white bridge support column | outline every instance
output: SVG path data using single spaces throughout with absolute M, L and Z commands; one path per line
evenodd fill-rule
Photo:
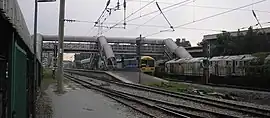
M 112 49 L 111 45 L 109 45 L 105 36 L 100 36 L 99 38 L 98 36 L 98 40 L 97 38 L 101 51 L 102 49 L 102 53 L 106 54 L 105 55 L 106 62 L 105 62 L 107 66 L 108 64 L 109 68 L 116 68 L 116 59 Z
M 175 54 L 176 54 L 177 57 L 182 58 L 192 58 L 192 57 L 188 51 L 183 47 L 181 46 L 177 46 L 175 42 L 171 39 L 165 39 L 164 42 L 165 45 L 170 51 L 171 52 Z

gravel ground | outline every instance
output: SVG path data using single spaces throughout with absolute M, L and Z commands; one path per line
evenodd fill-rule
M 116 109 L 120 111 L 120 114 L 122 114 L 126 116 L 126 118 L 150 118 L 146 116 L 141 114 L 142 113 L 138 113 L 138 111 L 136 111 L 127 106 L 121 104 L 116 101 L 112 100 L 110 101 L 114 104 L 112 104 L 112 108 Z
M 176 98 L 168 96 L 155 93 L 151 92 L 147 92 L 142 90 L 135 90 L 131 88 L 119 86 L 112 84 L 111 85 L 106 87 L 114 90 L 118 90 L 142 96 L 155 99 L 162 100 L 178 104 L 182 105 L 187 106 L 193 107 L 198 109 L 202 109 L 215 112 L 218 113 L 222 113 L 234 116 L 246 116 L 246 114 L 240 113 L 235 111 L 227 110 L 221 108 L 215 107 L 208 105 L 195 102 L 178 98 Z
M 149 113 L 154 116 L 160 118 L 174 118 L 176 117 L 170 116 L 169 116 L 160 111 L 150 108 L 144 105 L 139 104 L 135 102 L 130 101 L 121 99 L 122 98 L 115 98 L 123 102 L 132 106 L 137 109 L 140 109 L 142 111 L 147 111 L 147 113 Z M 133 110 L 135 114 L 139 114 L 140 117 L 144 118 L 148 118 L 149 116 L 142 115 L 141 113 L 138 113 L 138 111 Z
M 189 85 L 189 89 L 197 88 L 196 89 L 208 90 L 218 92 L 224 94 L 232 95 L 233 96 L 237 98 L 237 100 L 245 102 L 244 104 L 246 104 L 251 105 L 256 107 L 257 106 L 263 108 L 270 109 L 270 92 L 257 91 L 251 90 L 238 89 L 234 88 L 218 87 L 214 87 L 206 85 L 195 84 L 182 82 L 179 82 L 177 83 Z M 251 104 L 254 103 L 256 104 Z M 261 105 L 258 105 L 259 104 Z M 269 106 L 266 106 L 267 105 Z
M 117 110 L 119 114 L 123 114 L 122 115 L 126 117 L 124 118 L 148 118 L 148 117 L 140 113 L 137 112 L 139 111 L 136 111 L 131 108 L 129 108 L 129 107 L 122 104 L 112 99 L 108 98 L 106 98 L 108 99 L 104 98 L 105 99 L 108 101 L 110 102 L 105 103 L 112 108 Z M 72 82 L 71 81 L 72 85 L 74 85 L 79 88 L 84 89 L 86 88 L 76 83 Z M 94 92 L 98 94 L 103 94 L 97 91 L 92 91 Z M 92 82 L 94 82 L 93 80 Z M 91 91 L 93 90 L 89 90 Z
M 240 113 L 235 111 L 230 110 L 226 110 L 216 107 L 195 102 L 187 100 L 176 98 L 155 93 L 138 90 L 135 90 L 131 88 L 120 86 L 113 84 L 109 84 L 106 82 L 98 80 L 94 80 L 87 78 L 89 77 L 80 76 L 76 76 L 79 77 L 82 79 L 86 79 L 97 85 L 103 85 L 104 87 L 116 90 L 118 90 L 130 93 L 137 95 L 143 96 L 160 100 L 162 100 L 179 104 L 186 106 L 190 106 L 195 108 L 202 109 L 215 112 L 239 117 L 251 117 L 247 115 L 249 114 Z M 210 117 L 208 113 L 204 113 L 203 116 L 208 116 Z M 235 102 L 227 100 L 228 102 L 235 103 Z M 256 106 L 255 104 L 252 105 Z M 214 97 L 213 99 L 215 99 Z M 245 104 L 244 102 L 243 104 Z M 263 107 L 265 107 L 264 105 Z
M 200 113 L 196 111 L 184 109 L 185 108 L 177 107 L 178 108 L 174 107 L 170 107 L 166 105 L 161 104 L 158 106 L 166 107 L 164 108 L 169 108 L 179 111 L 188 113 L 200 116 L 207 118 L 217 118 L 217 117 L 211 114 L 205 113 Z
M 153 109 L 143 105 L 139 104 L 135 102 L 133 102 L 126 100 L 120 100 L 123 101 L 128 104 L 135 107 L 135 108 L 140 109 L 140 110 L 149 112 L 149 113 L 154 115 L 155 116 L 159 118 L 176 118 L 173 116 L 169 116 L 169 115 L 158 110 Z M 91 82 L 92 83 L 97 85 L 108 86 L 108 87 L 112 85 L 113 84 L 110 84 L 106 82 L 98 80 L 89 79 L 88 77 L 78 75 L 74 75 L 73 73 L 74 78 L 76 76 L 76 77 L 80 77 L 81 79 L 85 79 Z M 134 117 L 135 115 L 135 118 L 147 118 L 147 116 L 143 115 L 137 111 L 133 110 L 133 109 L 128 107 L 128 109 L 123 111 L 128 112 L 129 112 L 133 114 Z M 126 106 L 121 104 L 121 106 L 125 106 L 126 108 Z M 117 102 L 116 100 L 115 102 Z M 154 104 L 153 102 L 152 104 Z
M 116 101 L 110 98 L 105 97 L 104 100 L 107 101 L 106 104 L 107 105 L 113 109 L 116 109 L 118 114 L 122 114 L 120 115 L 123 116 L 126 118 L 148 118 L 150 117 L 146 116 L 131 108 Z M 74 87 L 74 85 L 82 89 L 86 89 L 85 88 L 78 84 L 73 82 L 71 82 Z M 92 91 L 98 94 L 104 94 L 97 91 L 90 90 L 88 91 Z M 97 84 L 99 83 L 95 81 L 96 85 Z M 94 82 L 93 80 L 92 82 Z
M 52 118 L 53 111 L 52 110 L 51 102 L 52 102 L 50 97 L 44 92 L 42 92 L 38 100 L 37 99 L 36 108 L 36 118 Z

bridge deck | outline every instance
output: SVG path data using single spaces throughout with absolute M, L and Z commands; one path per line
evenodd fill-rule
M 139 77 L 139 72 L 133 72 L 117 71 L 110 71 L 111 74 L 124 78 L 130 81 L 135 83 L 139 83 Z M 160 82 L 167 82 L 167 81 L 160 78 L 159 78 L 152 76 L 142 73 L 141 74 L 141 81 L 140 83 L 143 84 L 148 84 Z

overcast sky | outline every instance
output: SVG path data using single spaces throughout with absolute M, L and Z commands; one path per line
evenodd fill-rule
M 242 27 L 246 27 L 257 23 L 253 16 L 251 11 L 252 9 L 257 10 L 256 13 L 261 23 L 270 21 L 270 1 L 268 0 L 267 1 L 244 8 L 246 10 L 238 10 L 211 18 L 183 26 L 185 28 L 176 28 L 174 32 L 167 32 L 159 33 L 150 37 L 163 38 L 185 38 L 190 41 L 194 45 L 203 39 L 203 35 L 217 33 L 218 31 L 188 29 L 184 29 L 186 28 L 208 29 L 215 30 L 223 30 L 232 31 Z M 250 4 L 261 0 L 190 0 L 183 5 L 172 10 L 164 13 L 169 21 L 174 27 L 198 20 L 202 18 L 223 12 L 229 9 L 216 9 L 219 8 L 231 8 L 231 9 Z M 106 4 L 107 0 L 66 0 L 66 10 L 65 17 L 68 19 L 75 19 L 77 20 L 95 22 L 100 15 Z M 57 2 L 51 3 L 39 3 L 38 22 L 38 31 L 42 34 L 49 34 L 58 35 L 58 18 L 59 0 Z M 127 25 L 127 29 L 112 29 L 103 35 L 108 36 L 138 37 L 140 33 L 144 36 L 167 29 L 168 28 L 146 27 L 135 28 L 138 26 Z M 86 36 L 93 36 L 97 34 L 97 28 L 92 28 L 94 24 L 92 23 L 65 23 L 65 35 Z M 33 22 L 34 4 L 34 0 L 18 0 L 31 33 L 33 32 Z M 127 0 L 127 15 L 129 15 L 148 3 L 147 1 L 152 1 L 150 0 L 132 0 Z M 123 20 L 123 10 L 112 13 L 104 23 L 115 23 Z M 154 2 L 129 18 L 128 20 L 158 9 Z M 168 24 L 162 15 L 160 15 L 145 25 L 155 25 L 169 27 Z M 161 8 L 186 0 L 157 0 Z M 132 21 L 126 23 L 128 24 L 142 24 L 160 12 Z M 111 0 L 110 6 L 115 6 L 117 1 L 118 0 Z M 270 24 L 264 24 L 263 26 L 265 27 Z M 120 0 L 121 4 L 124 0 Z M 206 5 L 209 8 L 205 8 Z

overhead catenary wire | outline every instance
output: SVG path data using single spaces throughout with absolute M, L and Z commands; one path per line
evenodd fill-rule
M 184 3 L 179 6 L 174 7 L 170 9 L 164 10 L 163 13 L 168 12 L 177 8 L 181 8 L 179 7 L 186 5 L 190 3 L 192 3 L 192 1 Z M 156 15 L 145 22 L 140 26 L 139 26 L 134 29 L 137 29 L 142 26 L 148 23 L 154 19 L 161 14 L 159 13 L 160 14 L 156 14 Z
M 95 26 L 91 27 L 89 31 L 84 35 L 87 36 L 92 33 L 95 27 L 93 27 Z
M 172 30 L 173 31 L 175 31 L 173 27 L 165 15 L 162 11 L 157 1 L 156 4 L 160 12 L 163 16 L 164 18 L 167 22 Z
M 104 9 L 101 14 L 98 18 L 96 22 L 100 22 L 99 21 L 102 17 L 104 14 L 110 3 L 110 0 L 108 0 Z
M 234 11 L 238 10 L 239 9 L 243 8 L 256 4 L 261 3 L 266 1 L 268 0 L 262 0 L 246 5 L 232 9 L 226 11 L 216 14 L 203 18 L 193 21 L 195 22 L 190 22 L 177 26 L 176 27 L 176 28 L 186 25 L 201 21 L 211 18 L 221 15 Z
M 132 13 L 124 19 L 120 21 L 118 22 L 120 23 L 117 23 L 110 28 L 113 28 L 118 25 L 125 20 L 132 16 L 146 7 L 154 2 L 156 0 L 152 0 L 152 1 L 140 8 L 134 12 Z
M 134 19 L 127 20 L 127 22 L 129 22 L 139 19 L 139 18 L 148 16 L 153 14 L 159 12 L 159 10 L 155 10 L 157 11 L 150 12 L 142 15 L 138 17 L 132 18 Z M 161 9 L 161 10 L 165 10 L 175 6 L 181 5 L 181 4 L 192 0 L 184 0 L 186 1 L 182 1 L 174 4 Z
M 182 1 L 174 4 L 161 9 L 162 10 L 166 10 L 172 7 L 176 7 L 175 8 L 179 7 L 179 4 L 181 7 L 181 4 L 186 2 L 191 1 L 192 3 L 192 0 L 184 0 L 186 1 Z M 161 10 L 157 10 L 155 11 L 141 15 L 140 16 L 126 21 L 127 22 L 131 22 L 132 21 L 140 18 L 143 17 L 156 13 L 160 11 Z M 107 33 L 109 31 L 111 31 L 109 30 L 120 24 L 122 21 L 120 21 L 120 23 L 115 24 L 113 27 L 102 33 Z M 151 3 L 155 1 L 156 0 L 154 0 L 149 3 Z M 127 20 L 129 17 L 126 17 Z M 148 2 L 147 6 L 149 4 Z
M 202 8 L 217 9 L 221 9 L 226 10 L 231 9 L 233 8 L 223 7 L 218 7 L 212 6 L 198 5 L 183 5 L 186 7 L 193 7 Z M 259 10 L 253 9 L 254 11 L 264 13 L 269 13 L 270 15 L 270 11 Z M 176 3 L 168 2 L 159 2 L 159 4 L 164 4 L 171 5 Z M 250 9 L 239 9 L 239 11 L 246 11 L 250 12 Z M 132 1 L 130 0 L 130 2 L 139 2 L 139 1 L 133 0 Z M 146 0 L 145 1 L 141 1 L 142 2 L 150 2 Z
M 126 18 L 122 20 L 110 27 L 107 31 L 103 32 L 104 33 L 108 32 L 109 31 L 113 28 L 115 28 L 117 25 L 122 24 L 120 23 L 124 21 L 135 14 L 140 11 L 154 2 L 156 0 L 152 0 L 152 1 L 140 8 L 126 17 Z M 127 22 L 127 21 L 126 20 L 126 22 Z
M 222 32 L 223 31 L 227 31 L 229 30 L 221 29 L 209 29 L 201 28 L 185 27 L 181 27 L 177 28 L 180 29 L 195 30 L 210 31 Z M 156 25 L 148 25 L 144 24 L 146 25 L 138 24 L 134 24 L 131 23 L 127 25 L 134 26 L 146 27 L 159 28 L 168 28 L 168 26 Z M 74 20 L 75 22 L 84 23 L 96 23 L 93 21 Z M 263 25 L 264 24 L 270 24 L 270 21 L 266 22 L 262 22 L 261 24 Z M 113 22 L 106 22 L 108 23 L 103 23 L 106 24 L 116 24 Z M 238 29 L 244 29 L 249 28 L 249 26 L 247 27 L 242 27 Z M 254 26 L 258 26 L 260 24 L 254 24 L 256 25 L 252 25 Z M 104 28 L 109 28 L 109 26 L 104 26 Z M 93 29 L 94 29 L 94 27 L 90 28 Z
M 266 1 L 268 0 L 259 0 L 261 1 L 253 2 L 253 3 L 242 6 L 232 9 L 219 13 L 212 15 L 211 15 L 207 17 L 202 18 L 194 21 L 190 22 L 180 25 L 179 25 L 173 28 L 179 28 L 183 26 L 184 26 L 198 22 L 212 18 L 217 16 L 225 14 L 230 12 L 235 11 L 239 9 L 247 7 L 252 5 L 261 3 Z M 157 32 L 144 36 L 147 37 L 152 36 L 163 32 L 160 31 L 158 32 Z
M 262 26 L 260 22 L 259 23 L 259 19 L 258 19 L 256 14 L 254 10 L 252 10 L 253 16 L 254 16 L 256 20 L 258 25 L 262 28 Z
M 219 31 L 223 31 L 225 30 L 217 29 L 210 29 L 196 28 L 186 27 L 182 27 L 178 29 L 196 30 L 209 31 L 216 31 L 221 32 Z M 134 26 L 148 27 L 157 28 L 168 28 L 168 26 L 156 25 L 149 25 L 135 24 L 130 23 L 130 24 L 127 25 Z M 91 23 L 91 24 L 96 22 L 92 21 L 85 21 L 75 20 L 75 22 L 86 23 Z M 108 23 L 103 23 L 106 24 L 116 24 L 112 22 L 106 22 Z M 109 28 L 109 26 L 104 26 L 104 28 Z M 94 29 L 94 28 L 93 26 L 91 29 L 92 30 L 91 33 Z M 270 24 L 270 22 L 265 22 L 265 24 L 268 23 Z M 264 24 L 263 22 L 262 24 Z
M 123 2 L 124 6 L 124 28 L 126 28 L 126 9 L 127 3 L 126 5 L 126 0 L 124 0 L 124 4 Z

